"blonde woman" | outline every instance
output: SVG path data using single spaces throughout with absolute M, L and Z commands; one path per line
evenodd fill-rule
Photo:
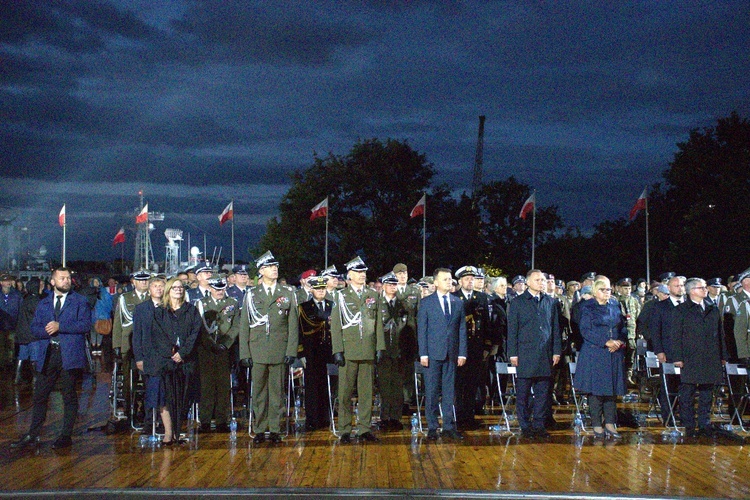
M 616 427 L 616 398 L 625 393 L 624 370 L 624 349 L 627 344 L 627 328 L 616 301 L 611 300 L 612 288 L 609 280 L 605 277 L 599 277 L 592 286 L 593 298 L 582 303 L 580 307 L 580 330 L 583 342 L 578 358 L 575 379 L 575 389 L 582 393 L 589 394 L 588 398 L 593 428 L 596 438 L 610 437 L 616 439 L 622 438 Z M 604 428 L 602 424 L 602 412 L 604 416 Z
M 150 341 L 144 338 L 144 346 L 151 347 L 144 350 L 144 371 L 149 377 L 147 384 L 147 407 L 159 409 L 165 431 L 162 443 L 168 446 L 178 442 L 188 386 L 188 379 L 191 369 L 186 364 L 191 362 L 193 349 L 201 327 L 201 318 L 197 309 L 186 300 L 186 292 L 184 282 L 175 277 L 167 282 L 161 305 L 155 309 L 151 330 Z

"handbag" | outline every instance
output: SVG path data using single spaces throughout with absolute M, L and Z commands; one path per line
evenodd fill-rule
M 97 334 L 104 335 L 110 335 L 112 331 L 112 319 L 97 319 L 94 325 L 94 329 Z

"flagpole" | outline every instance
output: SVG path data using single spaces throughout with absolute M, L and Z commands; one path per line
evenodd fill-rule
M 535 229 L 536 209 L 537 201 L 535 197 L 535 189 L 534 191 L 534 202 L 532 206 L 533 213 L 532 216 L 532 242 L 531 265 L 531 269 L 535 269 Z
M 423 247 L 422 258 L 423 262 L 422 269 L 422 276 L 426 276 L 426 194 L 425 196 L 425 203 L 423 209 Z
M 63 236 L 62 257 L 62 266 L 66 268 L 66 234 L 67 218 L 67 214 L 65 214 L 63 224 Z
M 232 258 L 232 268 L 234 268 L 235 264 L 235 248 L 234 227 L 234 217 L 233 202 L 233 198 L 231 201 L 232 208 L 231 231 L 231 236 Z
M 124 273 L 124 242 L 122 242 L 121 245 L 121 273 Z
M 324 259 L 324 269 L 328 269 L 328 242 L 329 222 L 329 216 L 328 214 L 329 210 L 327 206 L 326 208 L 326 217 L 325 236 Z
M 648 205 L 648 196 L 646 196 L 645 201 L 645 228 L 646 266 L 646 280 L 649 287 L 650 285 L 650 264 L 649 241 L 649 227 L 648 222 L 649 218 Z

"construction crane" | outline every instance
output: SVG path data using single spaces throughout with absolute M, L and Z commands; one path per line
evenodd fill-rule
M 479 126 L 478 135 L 472 181 L 472 201 L 475 205 L 482 187 L 483 179 L 482 181 L 483 173 L 483 151 L 484 131 L 485 115 L 479 115 Z

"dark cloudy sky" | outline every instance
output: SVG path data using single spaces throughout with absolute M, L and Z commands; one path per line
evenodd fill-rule
M 288 172 L 311 165 L 314 152 L 346 154 L 358 138 L 405 139 L 437 167 L 438 182 L 450 182 L 459 192 L 470 187 L 479 114 L 487 115 L 484 151 L 486 181 L 513 176 L 537 189 L 539 205 L 557 204 L 566 223 L 588 230 L 596 222 L 625 215 L 645 185 L 657 181 L 690 129 L 711 125 L 734 110 L 750 115 L 750 9 L 747 1 L 415 1 L 166 1 L 156 0 L 82 1 L 0 0 L 0 207 L 17 213 L 15 224 L 29 227 L 31 245 L 45 244 L 58 256 L 61 233 L 55 219 L 62 203 L 68 203 L 69 260 L 117 257 L 110 241 L 138 202 L 137 191 L 143 189 L 152 209 L 166 213 L 152 237 L 157 259 L 163 258 L 164 229 L 176 226 L 200 241 L 229 250 L 229 226 L 219 227 L 217 216 L 232 197 L 235 201 L 238 258 L 249 258 L 246 249 L 255 243 L 288 187 Z M 133 233 L 129 231 L 125 255 L 132 255 Z

